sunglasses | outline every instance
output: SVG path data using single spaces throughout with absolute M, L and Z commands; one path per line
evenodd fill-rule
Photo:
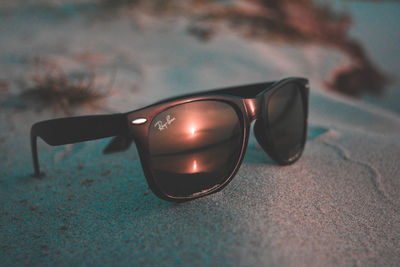
M 151 190 L 161 199 L 178 202 L 198 198 L 221 190 L 230 182 L 238 170 L 244 157 L 248 142 L 251 123 L 255 121 L 254 130 L 255 136 L 259 144 L 271 158 L 281 165 L 288 165 L 299 159 L 305 146 L 307 127 L 309 89 L 308 80 L 303 78 L 288 78 L 280 81 L 246 85 L 214 90 L 171 98 L 134 111 L 119 114 L 87 116 L 64 118 L 42 121 L 34 124 L 31 129 L 31 146 L 35 176 L 41 177 L 37 151 L 37 136 L 50 145 L 55 146 L 109 137 L 114 137 L 103 152 L 107 154 L 127 150 L 133 141 L 136 144 L 146 179 Z

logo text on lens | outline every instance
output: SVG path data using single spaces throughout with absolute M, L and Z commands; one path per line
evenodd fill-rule
M 164 123 L 162 120 L 158 121 L 154 124 L 154 127 L 158 128 L 159 131 L 163 131 L 163 130 L 168 128 L 168 124 L 169 125 L 175 120 L 177 119 L 174 116 L 172 119 L 170 115 L 167 115 Z

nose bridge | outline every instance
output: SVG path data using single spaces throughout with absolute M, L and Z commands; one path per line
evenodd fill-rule
M 245 106 L 247 111 L 249 121 L 251 122 L 255 120 L 260 112 L 261 106 L 261 99 L 259 98 L 251 98 L 249 99 L 244 99 Z

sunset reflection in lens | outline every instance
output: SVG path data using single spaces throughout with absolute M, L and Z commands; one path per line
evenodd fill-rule
M 197 162 L 195 159 L 193 162 L 193 172 L 196 172 L 197 170 Z
M 197 127 L 195 125 L 191 125 L 193 126 L 190 126 L 189 130 L 192 137 L 195 135 Z
M 236 112 L 233 107 L 226 103 L 217 101 L 198 101 L 169 108 L 155 117 L 150 126 L 149 143 L 151 159 L 151 168 L 155 179 L 161 189 L 168 195 L 178 197 L 188 196 L 206 190 L 224 182 L 229 176 L 235 166 L 241 150 L 242 138 L 240 122 Z

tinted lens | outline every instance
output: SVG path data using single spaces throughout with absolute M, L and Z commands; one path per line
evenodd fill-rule
M 184 197 L 201 195 L 225 182 L 235 167 L 240 156 L 243 138 L 241 124 L 237 113 L 231 105 L 218 101 L 196 101 L 169 108 L 156 116 L 150 125 L 149 142 L 151 161 L 151 168 L 155 181 L 161 190 L 166 194 L 173 197 Z
M 295 83 L 288 83 L 279 88 L 271 97 L 268 103 L 267 111 L 268 125 L 270 132 L 272 141 L 277 152 L 281 158 L 289 161 L 298 155 L 302 150 L 304 145 L 304 139 L 306 123 L 305 113 L 306 113 L 299 85 Z

